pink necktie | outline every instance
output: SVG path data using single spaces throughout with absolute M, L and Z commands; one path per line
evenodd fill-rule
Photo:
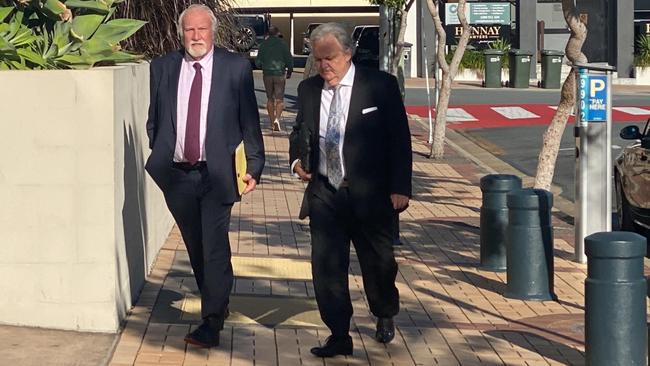
M 199 160 L 200 154 L 200 122 L 201 104 L 202 80 L 201 65 L 197 62 L 192 65 L 196 71 L 191 87 L 188 105 L 188 109 L 184 147 L 184 154 L 185 158 L 189 163 L 194 164 Z

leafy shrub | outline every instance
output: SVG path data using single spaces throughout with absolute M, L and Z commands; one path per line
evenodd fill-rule
M 508 53 L 511 48 L 511 43 L 504 39 L 500 38 L 499 39 L 490 43 L 489 48 L 495 50 L 499 50 L 503 52 L 501 59 L 501 65 L 502 69 L 509 69 L 509 53 Z
M 642 67 L 650 67 L 650 36 L 646 35 L 640 35 L 636 41 L 637 51 L 635 55 L 635 65 Z
M 0 0 L 0 69 L 84 69 L 100 64 L 111 64 L 137 60 L 139 56 L 121 50 L 120 42 L 134 34 L 146 22 L 130 19 L 112 19 L 117 5 L 125 0 Z
M 485 70 L 485 57 L 482 51 L 476 50 L 473 46 L 468 45 L 459 65 L 459 71 L 464 69 Z M 508 69 L 508 52 L 512 45 L 507 41 L 503 39 L 499 39 L 489 44 L 488 49 L 491 49 L 503 51 L 503 55 L 501 58 L 501 64 L 503 69 Z M 451 46 L 452 51 L 446 54 L 445 57 L 448 63 L 450 62 L 453 57 L 453 50 L 456 46 Z

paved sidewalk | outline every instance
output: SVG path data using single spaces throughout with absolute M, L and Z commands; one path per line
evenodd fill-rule
M 288 174 L 288 124 L 282 132 L 271 132 L 267 117 L 263 119 L 264 141 L 267 153 L 267 162 L 262 182 L 255 191 L 234 207 L 230 231 L 236 281 L 231 297 L 231 315 L 222 334 L 221 346 L 208 350 L 185 345 L 182 337 L 200 322 L 198 293 L 179 232 L 175 227 L 158 257 L 155 266 L 137 303 L 128 317 L 110 365 L 397 365 L 584 365 L 583 307 L 586 266 L 572 262 L 572 226 L 555 218 L 555 290 L 559 301 L 536 302 L 504 299 L 505 274 L 479 271 L 479 212 L 481 197 L 478 180 L 487 172 L 448 145 L 445 160 L 437 162 L 427 159 L 426 132 L 418 121 L 411 121 L 414 156 L 414 195 L 410 208 L 401 215 L 402 246 L 395 248 L 399 267 L 397 285 L 401 295 L 401 311 L 396 318 L 397 334 L 392 344 L 384 345 L 373 341 L 374 321 L 364 296 L 359 265 L 353 253 L 350 271 L 350 284 L 355 312 L 352 327 L 355 355 L 325 360 L 311 356 L 308 350 L 329 335 L 320 321 L 314 299 L 309 262 L 310 252 L 308 222 L 297 219 L 304 186 Z

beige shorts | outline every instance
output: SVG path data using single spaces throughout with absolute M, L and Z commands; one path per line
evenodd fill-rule
M 286 80 L 285 76 L 263 76 L 263 80 L 267 97 L 270 100 L 279 101 L 283 101 L 284 95 Z

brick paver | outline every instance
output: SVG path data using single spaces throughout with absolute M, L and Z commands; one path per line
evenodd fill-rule
M 328 332 L 319 319 L 314 297 L 309 264 L 310 252 L 308 222 L 297 218 L 305 185 L 288 174 L 288 129 L 271 133 L 267 120 L 263 124 L 267 163 L 261 185 L 234 207 L 230 231 L 236 281 L 231 297 L 231 315 L 221 336 L 221 347 L 207 350 L 185 345 L 182 337 L 198 324 L 200 314 L 198 292 L 187 262 L 187 255 L 177 229 L 173 230 L 162 250 L 140 298 L 128 317 L 110 365 L 452 365 L 584 365 L 584 282 L 587 266 L 572 262 L 572 226 L 555 219 L 555 291 L 559 301 L 535 302 L 504 298 L 506 274 L 479 270 L 479 213 L 482 196 L 477 182 L 485 172 L 448 146 L 445 160 L 433 161 L 426 158 L 429 148 L 423 140 L 427 134 L 417 122 L 411 121 L 414 155 L 414 196 L 410 206 L 400 217 L 403 246 L 395 248 L 399 269 L 397 284 L 401 297 L 401 310 L 396 318 L 397 334 L 392 344 L 382 345 L 373 340 L 374 322 L 364 295 L 359 265 L 354 256 L 350 267 L 350 286 L 354 309 L 352 329 L 354 356 L 324 360 L 313 357 L 308 350 L 327 338 Z

